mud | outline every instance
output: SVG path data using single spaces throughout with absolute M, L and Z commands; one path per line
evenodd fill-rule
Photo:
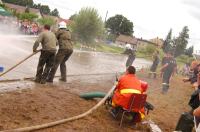
M 0 130 L 23 127 L 27 126 L 36 125 L 69 117 L 79 114 L 86 111 L 96 104 L 98 100 L 87 101 L 79 98 L 78 94 L 85 92 L 94 91 L 98 91 L 107 92 L 112 86 L 115 80 L 115 76 L 113 75 L 99 76 L 88 76 L 83 78 L 75 77 L 68 80 L 68 83 L 64 83 L 57 81 L 53 84 L 45 84 L 47 85 L 34 84 L 33 82 L 29 89 L 22 89 L 10 92 L 1 93 L 0 98 Z M 140 79 L 144 80 L 149 82 L 150 87 L 148 90 L 148 98 L 147 100 L 155 106 L 155 110 L 150 112 L 146 119 L 154 121 L 164 132 L 172 132 L 175 128 L 177 121 L 179 117 L 182 112 L 191 110 L 187 104 L 189 97 L 193 90 L 189 84 L 183 84 L 181 81 L 181 77 L 176 77 L 172 80 L 172 84 L 169 93 L 166 95 L 162 95 L 160 89 L 157 89 L 161 87 L 161 79 L 157 79 L 155 80 L 147 78 L 147 73 L 139 72 L 138 75 Z M 125 123 L 122 128 L 119 128 L 119 121 L 113 119 L 103 105 L 96 111 L 91 115 L 83 119 L 61 125 L 51 128 L 41 130 L 41 132 L 58 131 L 84 131 L 82 132 L 91 131 L 98 132 L 105 131 L 109 132 L 128 131 L 142 131 L 144 132 L 149 131 L 149 127 L 140 124 L 134 127 L 133 124 Z
M 79 98 L 79 94 L 84 92 L 97 91 L 107 92 L 112 86 L 115 80 L 115 74 L 106 74 L 102 75 L 96 75 L 74 76 L 68 77 L 68 83 L 59 82 L 57 78 L 53 84 L 48 84 L 44 85 L 36 84 L 30 81 L 25 81 L 6 83 L 0 83 L 0 130 L 31 126 L 58 120 L 76 115 L 86 111 L 96 104 L 98 100 L 87 101 Z M 146 119 L 149 120 L 153 120 L 165 132 L 172 132 L 176 125 L 178 119 L 182 112 L 191 110 L 187 104 L 191 93 L 192 93 L 193 89 L 191 89 L 189 84 L 183 84 L 180 77 L 176 77 L 172 80 L 172 84 L 169 93 L 165 95 L 160 94 L 161 83 L 161 79 L 157 79 L 155 80 L 147 78 L 147 72 L 141 72 L 137 75 L 143 80 L 149 82 L 150 87 L 148 91 L 148 101 L 152 103 L 155 106 L 155 110 L 149 114 Z M 75 51 L 70 59 L 67 63 L 68 69 L 68 75 L 90 74 L 103 73 L 109 73 L 124 72 L 125 66 L 126 56 L 121 55 L 89 52 L 75 50 Z M 109 132 L 128 131 L 149 131 L 148 127 L 142 125 L 134 126 L 131 124 L 126 124 L 121 128 L 119 128 L 119 121 L 113 119 L 105 108 L 104 105 L 91 115 L 83 119 L 57 126 L 49 129 L 41 130 L 42 132 L 57 131 L 55 132 L 72 131 L 91 131 L 98 132 L 105 131 Z M 32 47 L 34 38 L 27 38 L 27 36 L 5 35 L 0 34 L 1 45 L 0 52 L 0 65 L 5 67 L 5 70 L 32 53 Z M 34 76 L 36 70 L 39 54 L 38 54 L 21 65 L 5 76 L 0 78 L 0 80 L 21 78 Z M 142 59 L 136 59 L 134 65 L 139 68 L 148 67 L 151 63 Z

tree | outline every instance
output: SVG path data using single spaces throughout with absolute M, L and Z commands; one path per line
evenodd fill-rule
M 109 18 L 106 22 L 106 28 L 108 28 L 112 34 L 118 35 L 121 34 L 128 35 L 132 35 L 133 33 L 133 23 L 125 17 L 121 15 L 116 15 L 113 17 Z
M 78 14 L 74 14 L 70 16 L 69 19 L 70 20 L 75 20 L 75 18 L 77 15 Z
M 171 45 L 173 40 L 172 39 L 172 30 L 171 28 L 167 36 L 166 35 L 166 39 L 164 41 L 162 48 L 165 53 L 166 53 L 171 50 L 172 46 L 173 45 Z
M 79 40 L 86 44 L 91 43 L 93 42 L 95 38 L 100 37 L 103 33 L 104 29 L 103 26 L 103 22 L 100 16 L 99 15 L 97 10 L 93 8 L 82 8 L 77 15 L 74 20 L 74 21 L 71 26 L 72 28 L 73 34 L 75 34 Z
M 38 9 L 40 9 L 41 5 L 40 3 L 38 4 L 33 4 L 33 8 Z
M 33 0 L 2 0 L 3 2 L 7 3 L 18 4 L 16 5 L 27 6 L 32 7 L 34 3 Z
M 189 30 L 187 26 L 186 26 L 184 27 L 183 28 L 181 32 L 180 32 L 178 37 L 174 40 L 174 48 L 175 46 L 174 53 L 175 57 L 179 56 L 179 55 L 183 54 L 187 46 L 189 37 L 189 33 L 188 35 Z
M 37 21 L 42 25 L 43 25 L 47 24 L 51 26 L 55 24 L 55 23 L 54 19 L 53 19 L 49 17 L 45 18 L 42 18 Z
M 27 7 L 26 6 L 25 13 L 30 13 L 30 9 L 31 8 Z
M 25 20 L 26 19 L 30 21 L 32 21 L 37 18 L 39 17 L 35 14 L 33 13 L 23 13 L 19 15 L 19 19 L 21 20 Z
M 46 14 L 50 14 L 50 9 L 48 5 L 41 5 L 39 9 L 40 9 L 41 13 Z
M 59 16 L 59 11 L 55 8 L 50 14 L 53 16 Z
M 193 56 L 194 47 L 192 46 L 190 47 L 187 49 L 186 48 L 185 54 L 191 57 Z

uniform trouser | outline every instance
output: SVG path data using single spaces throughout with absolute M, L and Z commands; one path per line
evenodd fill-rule
M 149 77 L 151 77 L 152 73 L 154 76 L 155 79 L 156 77 L 156 71 L 158 64 L 157 63 L 153 63 L 150 69 Z
M 61 78 L 62 80 L 66 80 L 66 65 L 65 63 L 69 58 L 73 52 L 73 50 L 67 49 L 68 50 L 59 49 L 58 54 L 57 52 L 56 57 L 52 68 L 50 72 L 48 80 L 53 81 L 55 75 L 58 67 L 60 65 Z
M 128 56 L 128 58 L 126 62 L 126 67 L 127 67 L 131 66 L 134 60 L 135 60 L 135 56 Z
M 172 74 L 172 72 L 164 71 L 163 76 L 162 90 L 162 93 L 167 93 L 169 88 L 170 79 Z
M 42 50 L 41 53 L 39 60 L 38 66 L 37 66 L 36 81 L 40 82 L 42 81 L 46 81 L 47 78 L 49 74 L 51 68 L 52 68 L 55 56 L 56 51 L 48 51 Z M 44 66 L 45 64 L 45 68 L 44 70 Z

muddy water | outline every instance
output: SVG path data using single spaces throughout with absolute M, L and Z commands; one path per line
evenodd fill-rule
M 124 72 L 125 68 L 125 64 L 127 56 L 116 54 L 88 52 L 84 51 L 75 50 L 71 57 L 67 63 L 68 75 L 90 74 L 107 73 L 111 73 Z M 4 66 L 5 70 L 9 68 L 32 53 L 32 48 L 34 40 L 34 37 L 19 35 L 0 35 L 0 66 Z M 22 79 L 26 77 L 31 77 L 35 76 L 39 56 L 39 52 L 38 54 L 34 56 L 10 72 L 0 78 L 0 80 L 11 79 Z M 90 82 L 89 83 L 93 84 L 98 82 L 103 79 L 105 80 L 111 79 L 111 81 L 115 81 L 115 75 L 114 74 L 110 75 L 90 76 L 83 76 L 69 77 L 67 82 L 76 82 L 81 80 L 81 84 Z M 9 91 L 20 89 L 23 89 L 37 87 L 37 84 L 28 81 L 19 81 L 21 82 L 4 83 L 0 83 L 0 92 Z M 152 63 L 142 59 L 136 59 L 134 64 L 137 68 L 146 67 Z M 56 78 L 55 80 L 55 85 L 63 86 Z M 57 75 L 60 74 L 58 69 Z M 80 88 L 76 93 L 81 91 Z
M 115 54 L 101 53 L 88 52 L 75 50 L 72 56 L 67 63 L 68 73 L 69 74 L 77 75 L 78 74 L 84 74 L 105 73 L 110 73 L 123 72 L 125 69 L 125 64 L 127 57 L 127 56 Z M 1 45 L 0 52 L 0 66 L 4 66 L 5 70 L 9 68 L 27 56 L 32 53 L 33 39 L 33 38 L 21 35 L 5 35 L 0 35 L 0 42 L 1 40 L 0 47 Z M 37 66 L 39 55 L 39 54 L 31 58 L 21 65 L 1 78 L 0 79 L 12 79 L 28 77 L 33 77 L 35 74 Z M 133 65 L 134 65 L 138 68 L 145 67 L 149 66 L 152 63 L 142 59 L 136 59 Z M 59 69 L 57 74 L 59 75 Z

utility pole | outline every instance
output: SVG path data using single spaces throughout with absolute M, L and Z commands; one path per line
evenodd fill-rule
M 108 10 L 107 10 L 104 23 L 106 23 L 108 12 Z

